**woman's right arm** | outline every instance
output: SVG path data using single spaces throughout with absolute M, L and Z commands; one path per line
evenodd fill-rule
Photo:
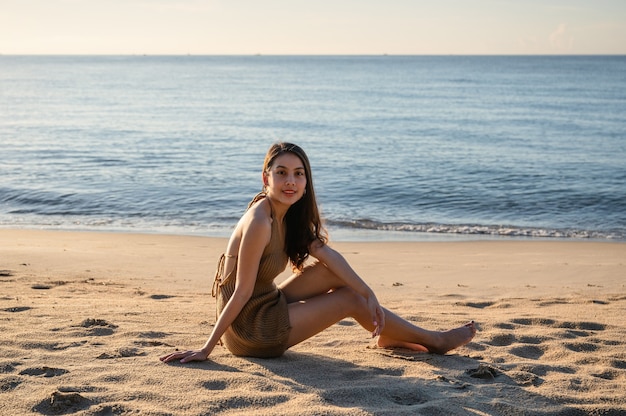
M 262 254 L 271 237 L 271 223 L 257 211 L 251 218 L 248 224 L 243 223 L 242 236 L 239 248 L 235 290 L 222 311 L 215 325 L 209 338 L 201 349 L 177 352 L 161 357 L 161 361 L 168 362 L 179 359 L 181 363 L 206 360 L 228 327 L 232 324 L 252 295 Z

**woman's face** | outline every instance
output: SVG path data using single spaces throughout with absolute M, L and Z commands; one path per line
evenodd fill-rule
M 304 194 L 306 187 L 307 181 L 305 168 L 303 163 L 299 157 L 292 153 L 284 153 L 276 158 L 268 171 L 263 172 L 263 179 L 266 186 L 266 192 L 269 197 L 278 202 L 288 205 L 292 205 L 300 199 Z

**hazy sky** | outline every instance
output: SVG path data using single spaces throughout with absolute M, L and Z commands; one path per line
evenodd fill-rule
M 305 0 L 0 0 L 0 54 L 319 54 L 626 54 L 626 0 Z

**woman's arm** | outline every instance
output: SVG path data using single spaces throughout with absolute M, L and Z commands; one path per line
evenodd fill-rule
M 181 363 L 206 360 L 226 330 L 237 317 L 252 295 L 262 254 L 271 237 L 271 224 L 267 218 L 257 214 L 251 216 L 249 224 L 244 223 L 242 229 L 242 236 L 239 248 L 236 280 L 233 294 L 224 307 L 215 325 L 209 338 L 201 349 L 177 352 L 161 357 L 161 361 L 167 362 L 179 359 Z
M 310 248 L 310 255 L 314 257 L 321 262 L 332 272 L 346 283 L 347 285 L 366 299 L 372 318 L 372 322 L 376 328 L 372 336 L 380 335 L 385 323 L 384 312 L 371 288 L 367 285 L 353 269 L 342 255 L 338 252 L 320 241 L 315 241 Z

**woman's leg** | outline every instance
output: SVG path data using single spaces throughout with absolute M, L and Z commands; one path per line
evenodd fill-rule
M 338 289 L 347 285 L 342 280 L 321 263 L 316 263 L 307 267 L 300 273 L 294 274 L 283 282 L 278 286 L 286 296 L 288 303 L 297 302 L 319 295 L 324 294 L 332 290 Z
M 363 300 L 363 298 L 351 289 L 344 287 L 337 290 L 308 298 L 301 301 L 289 303 L 289 317 L 291 328 L 288 343 L 289 347 L 297 344 L 319 333 L 330 326 L 349 316 L 355 315 L 355 303 Z M 374 329 L 372 325 L 370 331 Z
M 345 286 L 344 282 L 331 272 L 322 263 L 315 263 L 314 265 L 308 266 L 300 273 L 293 275 L 278 286 L 286 296 L 289 307 L 289 315 L 291 327 L 289 346 L 295 345 L 313 336 L 348 316 L 352 313 L 351 302 L 358 301 L 353 291 Z
M 291 327 L 289 345 L 292 346 L 307 339 L 346 317 L 354 317 L 368 332 L 374 330 L 365 299 L 350 288 L 343 286 L 343 281 L 332 273 L 321 263 L 306 268 L 301 274 L 293 276 L 279 286 L 288 299 Z M 377 345 L 384 347 L 402 347 L 422 351 L 428 351 L 442 354 L 468 343 L 473 337 L 476 331 L 473 322 L 445 332 L 426 330 L 414 325 L 395 314 L 385 309 L 385 325 Z

